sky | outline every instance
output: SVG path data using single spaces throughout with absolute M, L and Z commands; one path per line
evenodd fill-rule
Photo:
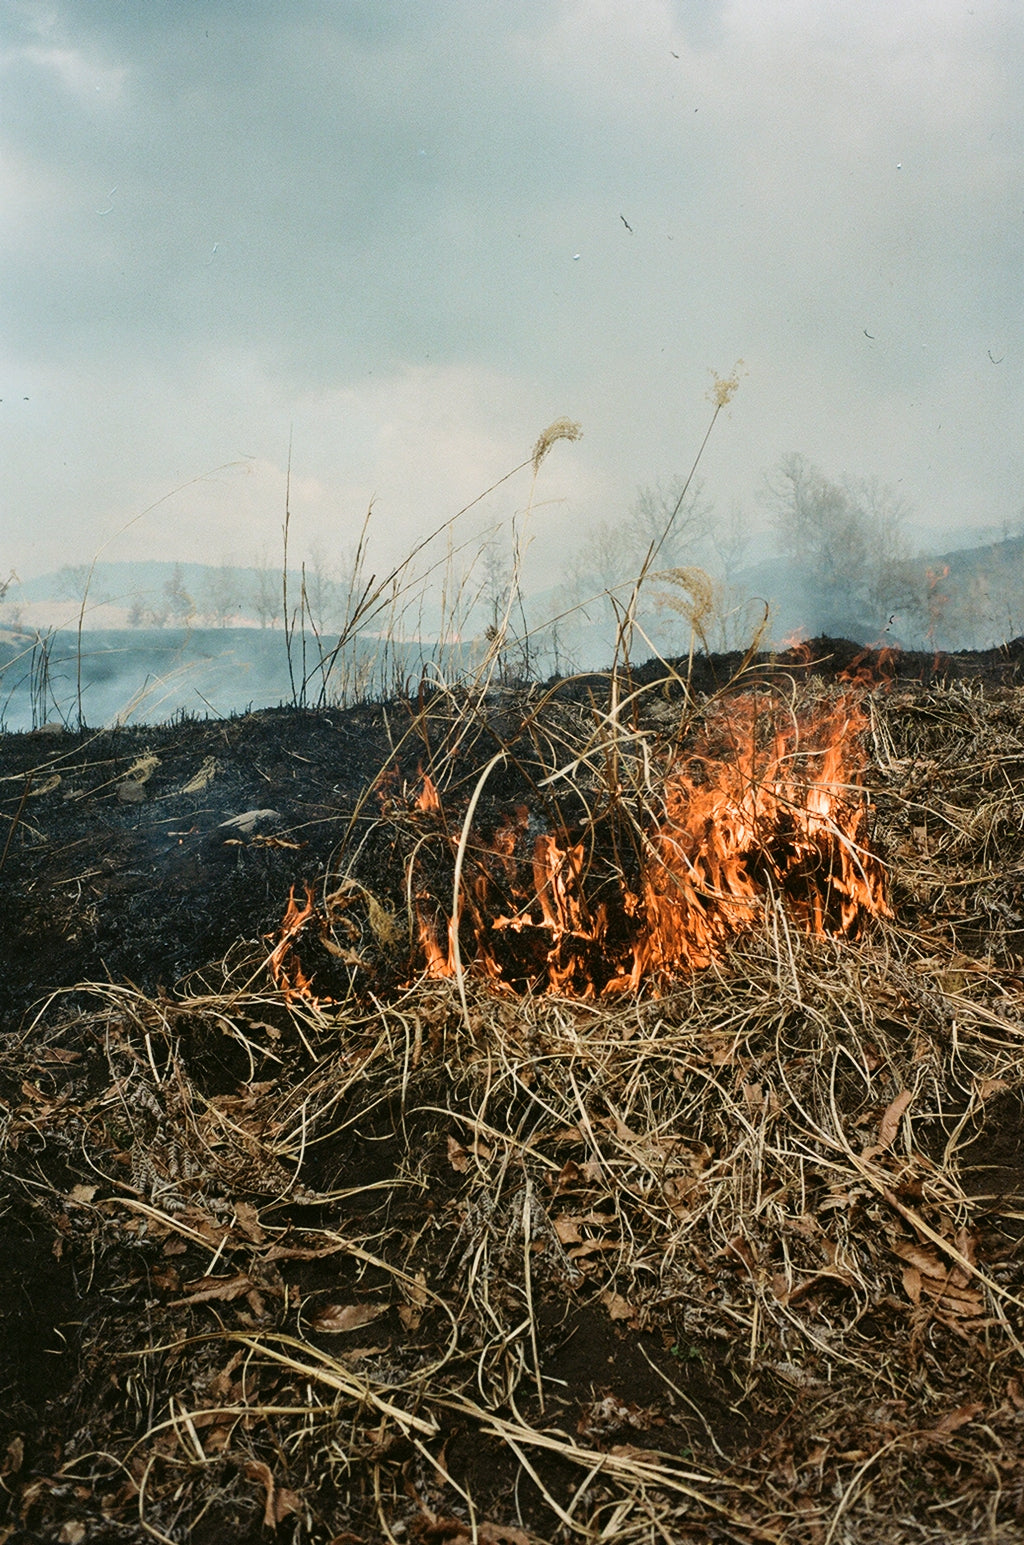
M 717 422 L 699 468 L 713 508 L 756 534 L 767 526 L 763 478 L 794 450 L 833 476 L 878 477 L 909 502 L 920 541 L 938 550 L 1021 520 L 1024 496 L 1024 7 L 1014 0 L 341 0 L 3 0 L 0 27 L 0 565 L 26 578 L 93 558 L 277 563 L 290 447 L 292 549 L 340 562 L 353 548 L 370 501 L 375 556 L 393 560 L 522 462 L 552 419 L 578 421 L 583 437 L 554 444 L 533 490 L 528 575 L 543 584 L 597 523 L 625 519 L 638 488 L 687 472 L 710 420 L 712 383 L 742 360 L 739 391 Z M 520 519 L 531 495 L 528 469 L 508 481 L 463 522 Z

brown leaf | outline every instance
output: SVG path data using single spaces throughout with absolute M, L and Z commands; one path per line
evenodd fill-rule
M 903 1267 L 902 1276 L 903 1285 L 908 1296 L 915 1305 L 919 1303 L 922 1290 L 922 1277 L 918 1268 L 912 1265 L 907 1265 Z
M 348 1305 L 330 1304 L 319 1311 L 311 1322 L 314 1329 L 323 1334 L 340 1334 L 362 1327 L 386 1312 L 387 1306 L 365 1303 Z
M 601 1295 L 601 1299 L 607 1308 L 612 1321 L 629 1320 L 635 1319 L 636 1312 L 634 1306 L 623 1296 L 611 1290 L 605 1290 Z
M 469 1168 L 470 1158 L 468 1150 L 453 1137 L 449 1136 L 447 1142 L 447 1150 L 449 1162 L 454 1170 L 460 1173 L 466 1173 Z
M 257 1210 L 250 1203 L 238 1202 L 235 1206 L 235 1225 L 252 1243 L 261 1244 L 266 1238 L 266 1234 L 259 1222 Z
M 20 1471 L 24 1458 L 24 1442 L 20 1436 L 14 1436 L 7 1446 L 3 1461 L 0 1465 L 0 1477 L 16 1474 Z
M 231 1301 L 245 1295 L 253 1286 L 251 1279 L 245 1274 L 238 1274 L 229 1278 L 217 1278 L 205 1277 L 185 1285 L 189 1295 L 171 1302 L 171 1307 L 176 1307 L 211 1301 Z
M 553 1226 L 558 1240 L 563 1244 L 576 1244 L 582 1242 L 582 1235 L 580 1231 L 581 1218 L 577 1215 L 563 1214 L 553 1220 Z
M 98 1186 L 76 1184 L 68 1194 L 65 1200 L 71 1205 L 86 1205 L 92 1201 L 98 1190 Z
M 956 1411 L 949 1413 L 938 1421 L 933 1429 L 935 1433 L 945 1435 L 953 1432 L 970 1422 L 984 1410 L 984 1406 L 976 1402 L 969 1402 L 960 1406 Z
M 889 1149 L 896 1139 L 903 1115 L 913 1099 L 912 1091 L 902 1090 L 889 1105 L 883 1116 L 878 1130 L 877 1145 L 883 1149 Z
M 286 1488 L 279 1488 L 276 1493 L 274 1504 L 274 1517 L 275 1523 L 280 1523 L 287 1514 L 297 1513 L 301 1510 L 303 1505 L 301 1496 L 294 1491 Z
M 557 1178 L 555 1188 L 557 1192 L 576 1188 L 584 1177 L 580 1167 L 570 1158 L 563 1166 Z
M 422 1318 L 421 1311 L 407 1304 L 401 1304 L 396 1308 L 401 1323 L 406 1330 L 412 1333 L 418 1331 Z
M 244 1471 L 246 1477 L 263 1485 L 265 1489 L 265 1508 L 263 1522 L 265 1528 L 276 1529 L 277 1521 L 274 1508 L 275 1488 L 274 1477 L 268 1466 L 260 1461 L 252 1460 L 246 1463 Z

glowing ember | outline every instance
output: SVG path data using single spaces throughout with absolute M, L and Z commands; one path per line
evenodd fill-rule
M 449 833 L 436 787 L 427 777 L 413 808 L 434 824 L 434 853 L 448 854 L 446 873 L 453 873 L 455 853 L 464 848 L 458 906 L 427 884 L 420 857 L 412 860 L 413 903 L 423 967 L 432 979 L 454 976 L 459 960 L 502 991 L 541 991 L 591 998 L 669 981 L 722 957 L 730 943 L 778 907 L 812 935 L 858 937 L 870 917 L 888 915 L 883 864 L 870 849 L 859 740 L 867 721 L 851 693 L 801 716 L 770 698 L 748 694 L 714 706 L 694 747 L 670 761 L 642 820 L 627 818 L 620 803 L 581 832 L 542 830 L 524 804 L 502 817 L 493 832 Z M 292 995 L 312 996 L 292 945 L 314 912 L 310 892 L 304 908 L 291 901 L 271 963 L 277 983 Z

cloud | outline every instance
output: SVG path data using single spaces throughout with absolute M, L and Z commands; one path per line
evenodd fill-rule
M 388 0 L 297 0 L 290 5 L 220 0 L 177 6 L 63 3 L 11 7 L 1 44 L 7 225 L 0 279 L 9 307 L 0 425 L 19 475 L 18 561 L 30 566 L 67 538 L 90 542 L 150 495 L 246 451 L 279 470 L 289 422 L 327 505 L 388 486 L 394 467 L 417 494 L 394 495 L 403 534 L 430 518 L 561 412 L 583 421 L 587 437 L 574 451 L 573 519 L 608 517 L 636 484 L 685 469 L 704 430 L 708 373 L 744 357 L 750 372 L 704 468 L 721 509 L 738 499 L 753 510 L 761 472 L 793 448 L 829 469 L 900 479 L 936 524 L 997 517 L 1020 501 L 1018 362 L 1024 349 L 1019 288 L 1023 19 L 1007 2 L 962 12 L 931 0 L 896 8 L 872 1 L 839 10 L 807 1 L 440 0 L 429 8 Z M 207 509 L 214 546 L 236 541 L 232 514 Z M 359 440 L 336 427 L 343 418 L 363 426 Z

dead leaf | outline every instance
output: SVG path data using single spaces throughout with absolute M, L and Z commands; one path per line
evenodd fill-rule
M 275 1496 L 275 1484 L 273 1475 L 268 1466 L 260 1461 L 252 1460 L 246 1463 L 244 1471 L 246 1477 L 263 1485 L 265 1489 L 265 1506 L 263 1522 L 265 1528 L 276 1529 L 277 1521 L 274 1504 Z
M 470 1158 L 468 1150 L 453 1137 L 449 1136 L 447 1142 L 447 1150 L 449 1162 L 454 1170 L 460 1173 L 466 1173 L 469 1168 Z
M 902 1280 L 904 1288 L 908 1296 L 915 1305 L 920 1302 L 922 1287 L 922 1279 L 920 1271 L 914 1265 L 905 1265 L 902 1272 Z
M 287 1488 L 279 1488 L 276 1493 L 274 1504 L 274 1515 L 275 1523 L 280 1523 L 287 1515 L 300 1512 L 303 1506 L 301 1495 Z
M 252 1242 L 258 1244 L 263 1243 L 266 1238 L 266 1234 L 259 1222 L 257 1210 L 250 1204 L 238 1201 L 235 1205 L 235 1226 Z
M 601 1300 L 607 1308 L 611 1319 L 615 1321 L 634 1319 L 636 1314 L 634 1306 L 623 1296 L 611 1290 L 605 1290 L 601 1295 Z
M 411 1333 L 415 1333 L 419 1328 L 422 1318 L 421 1311 L 407 1304 L 402 1304 L 397 1307 L 397 1311 L 400 1321 L 405 1329 Z
M 68 1194 L 65 1200 L 72 1205 L 86 1205 L 92 1201 L 98 1190 L 98 1186 L 76 1184 Z
M 20 1471 L 24 1458 L 24 1442 L 20 1436 L 15 1436 L 8 1444 L 3 1461 L 0 1465 L 0 1477 L 16 1474 Z
M 877 1145 L 884 1150 L 891 1147 L 897 1136 L 903 1115 L 913 1098 L 912 1091 L 902 1090 L 889 1105 L 883 1116 L 878 1130 Z
M 960 1406 L 956 1411 L 949 1413 L 938 1421 L 932 1430 L 937 1434 L 945 1435 L 953 1432 L 970 1422 L 984 1410 L 984 1406 L 976 1402 L 969 1402 Z
M 211 1301 L 231 1301 L 242 1296 L 255 1286 L 246 1274 L 238 1274 L 228 1278 L 218 1278 L 204 1277 L 186 1285 L 188 1296 L 171 1302 L 171 1307 L 176 1307 Z
M 386 1312 L 387 1306 L 365 1303 L 348 1305 L 328 1304 L 314 1316 L 311 1322 L 313 1329 L 323 1334 L 341 1334 L 361 1327 L 373 1321 Z

